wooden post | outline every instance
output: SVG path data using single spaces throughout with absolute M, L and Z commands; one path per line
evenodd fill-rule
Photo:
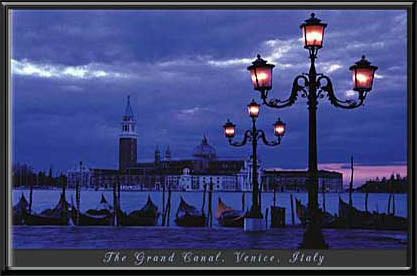
M 32 210 L 33 194 L 33 184 L 31 180 L 30 184 L 30 188 L 29 201 L 29 213 L 30 215 Z
M 365 211 L 368 212 L 368 194 L 369 196 L 368 191 L 366 191 L 365 198 Z
M 162 186 L 162 213 L 164 217 L 165 211 L 165 184 L 163 181 Z
M 322 202 L 323 214 L 327 213 L 326 212 L 326 208 L 325 193 L 325 184 L 322 180 L 322 199 L 323 197 L 322 201 L 323 200 Z
M 268 222 L 269 208 L 266 208 L 265 218 L 266 228 L 268 228 Z
M 245 193 L 243 190 L 242 195 L 242 212 L 245 212 Z
M 263 187 L 262 182 L 261 180 L 258 191 L 258 198 L 259 210 L 262 210 L 262 191 Z
M 294 208 L 293 199 L 293 195 L 291 194 L 290 194 L 290 199 L 291 209 L 291 213 L 292 225 L 295 225 Z
M 170 222 L 170 217 L 171 201 L 171 185 L 169 185 L 168 188 L 168 201 L 166 209 L 167 209 L 166 224 L 168 227 Z
M 117 181 L 114 181 L 113 186 L 113 203 L 114 219 L 114 226 L 117 226 L 117 210 L 116 212 L 117 206 Z
M 59 179 L 60 179 L 61 184 L 62 182 L 62 186 L 64 197 L 65 199 L 66 197 L 66 184 L 63 178 L 62 174 L 61 174 Z
M 77 211 L 76 224 L 79 225 L 80 213 L 80 192 L 81 188 L 82 174 L 82 161 L 80 161 L 80 176 L 79 181 L 76 182 L 76 197 Z
M 162 204 L 162 226 L 165 226 L 166 214 L 165 196 L 165 183 L 163 183 L 163 187 L 162 202 L 163 206 Z
M 392 196 L 392 215 L 396 216 L 395 215 L 395 210 L 396 212 L 395 205 L 395 193 L 393 193 Z
M 275 208 L 276 204 L 276 185 L 274 185 L 274 189 L 273 200 L 273 205 Z
M 387 215 L 391 214 L 390 213 L 391 207 L 391 198 L 392 194 L 390 192 L 388 200 Z
M 203 185 L 203 198 L 201 212 L 204 217 L 205 212 L 204 211 L 205 207 L 206 195 L 207 184 L 205 182 Z
M 209 187 L 208 204 L 208 225 L 211 229 L 212 225 L 212 200 L 213 184 L 211 179 L 210 182 Z
M 121 190 L 121 187 L 120 180 L 121 179 L 117 178 L 117 226 L 121 225 L 120 224 L 121 208 L 120 203 L 121 205 L 121 199 L 120 201 L 121 193 L 120 195 Z
M 351 175 L 349 189 L 349 207 L 352 208 L 353 204 L 352 196 L 353 188 L 353 183 L 354 171 L 353 160 L 353 156 L 351 156 Z

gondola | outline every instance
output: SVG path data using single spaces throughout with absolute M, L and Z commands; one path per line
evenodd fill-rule
M 204 227 L 206 224 L 206 216 L 199 211 L 193 206 L 187 204 L 181 196 L 181 201 L 178 209 L 176 215 L 175 223 L 179 226 L 188 227 Z
M 374 214 L 369 212 L 361 211 L 352 206 L 345 202 L 339 197 L 339 217 L 343 220 L 344 228 L 371 229 L 376 228 L 378 215 L 375 212 Z
M 334 228 L 340 225 L 340 221 L 338 217 L 327 212 L 323 213 L 322 208 L 318 210 L 320 216 L 321 222 L 321 226 L 324 228 Z M 300 200 L 296 198 L 296 213 L 303 226 L 306 226 L 307 222 L 307 219 L 308 211 L 307 207 L 302 204 Z
M 219 196 L 217 208 L 216 209 L 215 216 L 221 226 L 226 227 L 243 227 L 244 223 L 244 212 L 240 211 L 238 211 L 228 206 L 223 203 L 220 197 Z
M 395 216 L 392 214 L 380 214 L 375 212 L 373 213 L 362 211 L 350 206 L 339 197 L 339 216 L 345 223 L 345 228 L 371 229 L 388 230 L 406 230 L 408 226 L 408 221 L 406 218 Z
M 121 212 L 120 221 L 120 225 L 125 226 L 153 226 L 157 225 L 160 214 L 158 211 L 158 207 L 153 203 L 149 195 L 146 204 L 139 210 L 135 210 L 127 214 Z
M 104 194 L 102 194 L 101 200 L 95 209 L 90 209 L 86 211 L 86 214 L 89 215 L 98 216 L 100 215 L 113 216 L 114 212 L 113 211 L 113 207 L 109 204 L 104 196 Z
M 70 205 L 65 199 L 65 194 L 61 193 L 59 202 L 57 204 L 53 209 L 47 209 L 43 211 L 39 214 L 30 214 L 28 213 L 23 216 L 24 223 L 28 225 L 68 225 L 69 223 L 70 214 L 69 209 Z
M 12 221 L 14 225 L 20 225 L 24 224 L 24 216 L 29 213 L 29 204 L 26 199 L 23 193 L 22 192 L 19 202 L 15 205 L 13 207 L 12 211 L 13 217 L 13 221 Z
M 109 226 L 113 225 L 114 217 L 113 213 L 111 211 L 111 206 L 107 202 L 103 194 L 100 203 L 98 206 L 99 209 L 91 209 L 87 211 L 87 213 L 78 212 L 77 208 L 72 204 L 71 213 L 72 220 L 74 225 L 81 226 Z

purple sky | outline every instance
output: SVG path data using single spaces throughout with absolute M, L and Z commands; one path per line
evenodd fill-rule
M 351 75 L 348 68 L 364 54 L 374 64 L 379 66 L 373 90 L 368 96 L 364 106 L 353 111 L 337 109 L 324 99 L 318 105 L 318 156 L 320 164 L 337 164 L 349 162 L 351 153 L 355 158 L 355 162 L 366 167 L 381 166 L 394 173 L 399 166 L 403 172 L 406 164 L 406 60 L 406 10 L 372 11 L 349 10 L 333 11 L 288 10 L 228 11 L 49 11 L 12 11 L 12 62 L 13 156 L 14 162 L 26 162 L 38 169 L 47 169 L 52 164 L 56 170 L 66 170 L 80 160 L 94 167 L 113 168 L 117 166 L 120 122 L 126 103 L 126 96 L 131 95 L 132 105 L 138 124 L 138 161 L 151 160 L 157 143 L 163 151 L 169 143 L 174 157 L 188 157 L 205 132 L 220 156 L 247 156 L 250 147 L 238 149 L 229 147 L 223 135 L 222 125 L 228 117 L 237 125 L 238 139 L 251 124 L 245 107 L 253 97 L 259 102 L 259 95 L 253 91 L 246 68 L 258 53 L 275 65 L 272 95 L 282 99 L 288 97 L 293 79 L 296 75 L 308 71 L 308 52 L 301 46 L 299 25 L 313 13 L 328 24 L 323 47 L 317 61 L 317 70 L 331 76 L 338 97 L 352 97 Z M 308 114 L 305 99 L 300 98 L 294 106 L 279 110 L 262 107 L 258 125 L 272 138 L 272 124 L 279 115 L 287 124 L 287 133 L 280 147 L 260 147 L 260 155 L 265 167 L 307 168 Z

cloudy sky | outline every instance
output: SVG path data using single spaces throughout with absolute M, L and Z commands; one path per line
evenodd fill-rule
M 309 71 L 308 54 L 301 44 L 299 26 L 313 11 L 298 10 L 160 11 L 69 11 L 22 10 L 12 12 L 11 48 L 13 128 L 13 162 L 27 162 L 37 169 L 47 169 L 51 165 L 57 170 L 66 170 L 81 160 L 93 167 L 116 168 L 118 157 L 118 136 L 127 96 L 131 95 L 132 105 L 137 121 L 138 137 L 138 161 L 152 160 L 155 147 L 158 143 L 162 151 L 169 145 L 174 157 L 190 157 L 193 148 L 205 133 L 220 157 L 247 156 L 250 148 L 230 148 L 223 135 L 222 125 L 229 117 L 237 126 L 238 138 L 251 125 L 245 107 L 253 97 L 259 102 L 259 96 L 252 88 L 249 75 L 246 68 L 258 53 L 275 65 L 273 96 L 283 99 L 288 96 L 295 75 Z M 405 10 L 375 11 L 321 11 L 316 11 L 316 16 L 328 23 L 324 44 L 317 61 L 317 70 L 331 77 L 338 96 L 355 98 L 348 68 L 364 54 L 378 69 L 373 91 L 368 95 L 365 106 L 352 111 L 337 109 L 324 99 L 318 105 L 318 146 L 319 162 L 322 167 L 343 168 L 353 154 L 356 162 L 368 171 L 365 176 L 395 172 L 405 173 L 406 157 L 406 40 L 406 14 Z M 292 107 L 277 110 L 262 107 L 258 125 L 273 139 L 272 124 L 279 116 L 287 123 L 287 133 L 280 147 L 260 147 L 260 155 L 265 167 L 295 168 L 302 169 L 307 167 L 308 141 L 308 112 L 305 99 L 300 98 Z

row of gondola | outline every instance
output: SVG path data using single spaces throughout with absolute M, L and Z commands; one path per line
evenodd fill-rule
M 80 226 L 110 226 L 114 225 L 127 226 L 157 226 L 160 214 L 157 207 L 148 195 L 146 204 L 141 209 L 126 213 L 120 210 L 116 211 L 107 201 L 103 194 L 98 205 L 95 209 L 89 209 L 84 213 L 79 211 L 73 204 L 69 204 L 65 199 L 64 193 L 61 193 L 59 201 L 54 208 L 45 210 L 40 213 L 34 213 L 29 211 L 29 205 L 22 192 L 20 200 L 13 208 L 13 224 L 18 225 L 69 225 L 70 223 Z M 381 214 L 376 212 L 372 212 L 361 211 L 357 209 L 345 202 L 339 197 L 339 215 L 333 215 L 328 212 L 323 212 L 320 208 L 319 211 L 322 228 L 342 228 L 365 229 L 394 230 L 406 230 L 408 226 L 408 219 L 391 214 Z M 181 196 L 180 203 L 175 218 L 175 222 L 178 226 L 187 227 L 204 227 L 208 225 L 207 217 L 204 213 L 188 203 Z M 219 198 L 215 214 L 215 216 L 220 225 L 224 227 L 243 227 L 245 212 L 236 210 L 228 206 Z M 296 215 L 304 226 L 307 222 L 307 207 L 302 204 L 300 200 L 296 199 Z
M 339 204 L 338 215 L 333 215 L 320 209 L 319 210 L 319 215 L 322 228 L 335 228 L 339 229 L 343 228 L 358 229 L 393 230 L 407 230 L 408 226 L 408 219 L 390 214 L 381 213 L 375 212 L 361 211 L 345 202 L 339 197 Z M 302 204 L 300 200 L 296 199 L 296 212 L 298 217 L 304 226 L 307 222 L 307 207 Z
M 103 194 L 98 205 L 95 209 L 89 209 L 84 213 L 77 209 L 72 202 L 70 205 L 66 200 L 64 193 L 61 193 L 59 201 L 54 208 L 45 210 L 39 213 L 30 212 L 29 204 L 22 192 L 19 202 L 13 206 L 13 225 L 69 225 L 71 224 L 79 226 L 110 226 L 114 225 L 127 226 L 157 226 L 160 214 L 157 207 L 148 195 L 146 204 L 140 210 L 135 210 L 129 213 L 124 212 L 118 208 L 114 209 L 107 201 Z M 188 203 L 182 197 L 175 218 L 175 222 L 178 226 L 187 227 L 205 227 L 207 224 L 207 218 L 204 213 Z M 218 205 L 216 211 L 216 218 L 223 227 L 243 227 L 244 212 L 238 211 L 231 208 L 224 204 L 219 197 Z

